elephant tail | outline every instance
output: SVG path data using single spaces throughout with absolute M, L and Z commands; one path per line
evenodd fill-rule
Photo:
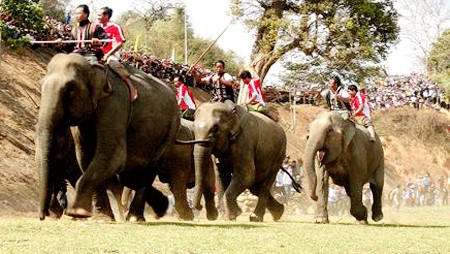
M 280 169 L 285 172 L 290 178 L 292 181 L 292 187 L 299 193 L 301 193 L 302 188 L 300 184 L 296 182 L 296 181 L 293 177 L 286 169 L 282 168 Z

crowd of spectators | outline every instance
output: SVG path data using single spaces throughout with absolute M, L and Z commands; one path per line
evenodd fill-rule
M 369 83 L 360 89 L 368 96 L 370 105 L 373 110 L 382 110 L 407 106 L 422 109 L 426 108 L 439 109 L 443 108 L 450 109 L 450 101 L 436 83 L 431 82 L 424 74 L 412 74 L 410 75 L 399 75 L 389 76 L 384 79 Z M 171 81 L 176 74 L 181 74 L 186 76 L 186 84 L 189 86 L 194 86 L 194 79 L 187 73 L 191 67 L 184 64 L 176 63 L 172 60 L 168 59 L 163 59 L 141 52 L 137 52 L 131 48 L 122 52 L 121 61 L 126 63 L 131 64 L 147 73 L 164 80 Z M 282 87 L 267 85 L 263 87 L 265 91 L 267 101 L 277 103 L 294 102 L 298 104 L 310 104 L 317 105 L 324 102 L 319 93 L 328 86 L 325 84 L 316 84 L 304 82 L 299 82 L 297 85 L 289 87 Z M 63 22 L 46 16 L 45 23 L 43 31 L 31 31 L 26 29 L 22 29 L 19 23 L 7 15 L 2 14 L 1 18 L 13 32 L 11 34 L 11 38 L 27 37 L 31 40 L 43 40 L 50 41 L 59 38 L 66 39 L 70 38 L 71 33 L 70 16 L 67 16 Z M 211 70 L 203 68 L 197 65 L 193 69 L 198 74 L 207 76 L 211 74 Z M 53 47 L 57 50 L 64 51 L 58 44 L 41 44 L 42 46 Z M 199 86 L 203 89 L 208 91 L 209 86 Z M 36 44 L 31 47 L 41 46 Z
M 422 109 L 426 108 L 437 109 L 443 108 L 448 109 L 450 105 L 449 100 L 437 84 L 429 80 L 426 75 L 414 73 L 410 75 L 398 75 L 388 76 L 386 79 L 367 85 L 366 90 L 371 108 L 375 110 L 380 110 L 406 106 L 413 107 L 417 109 Z
M 402 206 L 412 206 L 416 207 L 427 206 L 448 206 L 448 191 L 450 187 L 450 177 L 441 176 L 434 180 L 429 173 L 425 172 L 423 175 L 418 175 L 414 181 L 410 177 L 404 186 L 399 185 L 388 193 L 388 198 L 389 204 L 397 209 Z

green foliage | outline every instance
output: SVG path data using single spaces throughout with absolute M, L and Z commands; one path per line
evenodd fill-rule
M 44 16 L 48 16 L 56 19 L 63 20 L 63 19 L 65 15 L 65 11 L 70 1 L 71 0 L 40 0 L 43 11 Z
M 387 56 L 389 48 L 398 39 L 399 29 L 397 24 L 398 14 L 394 8 L 392 0 L 331 0 L 309 1 L 292 1 L 288 0 L 280 1 L 261 0 L 256 3 L 250 0 L 233 0 L 231 8 L 236 17 L 247 25 L 249 29 L 256 31 L 256 38 L 251 58 L 255 59 L 272 52 L 270 56 L 263 59 L 259 65 L 260 75 L 264 75 L 273 64 L 284 56 L 284 65 L 293 76 L 291 80 L 299 79 L 299 72 L 301 80 L 316 80 L 333 72 L 338 72 L 351 79 L 362 80 L 366 76 L 378 71 L 375 65 Z M 312 64 L 311 68 L 307 67 Z
M 5 20 L 0 20 L 1 38 L 5 41 L 5 45 L 13 49 L 17 49 L 29 45 L 29 39 L 21 36 L 25 35 L 21 32 L 27 29 L 29 30 L 38 31 L 42 29 L 44 25 L 43 12 L 38 0 L 4 0 L 0 2 L 0 8 L 2 11 L 2 16 Z
M 447 29 L 432 45 L 430 55 L 428 58 L 428 69 L 431 77 L 433 81 L 437 82 L 445 91 L 448 96 L 450 96 L 450 29 Z
M 43 28 L 44 23 L 43 16 L 43 12 L 42 8 L 39 3 L 39 0 L 2 0 L 0 4 L 3 13 L 7 15 L 16 20 L 20 28 L 29 29 L 33 30 L 38 31 Z

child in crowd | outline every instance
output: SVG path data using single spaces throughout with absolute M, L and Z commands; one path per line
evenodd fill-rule
M 352 111 L 352 116 L 354 117 L 358 124 L 362 125 L 367 128 L 370 134 L 370 141 L 373 142 L 376 140 L 376 136 L 373 124 L 369 116 L 370 114 L 370 110 L 365 102 L 365 96 L 361 95 L 362 94 L 358 92 L 358 88 L 354 85 L 350 85 L 348 89 L 349 89 L 350 100 L 350 104 Z

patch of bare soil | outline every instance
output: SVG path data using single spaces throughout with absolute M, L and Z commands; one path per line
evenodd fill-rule
M 45 75 L 45 67 L 54 52 L 41 48 L 34 51 L 28 50 L 22 50 L 17 52 L 1 51 L 0 70 L 0 215 L 23 214 L 30 214 L 37 210 L 38 200 L 37 196 L 38 176 L 34 161 L 34 135 L 38 112 L 37 106 L 40 102 L 40 79 Z M 435 180 L 441 175 L 450 175 L 450 134 L 445 130 L 450 123 L 450 117 L 445 114 L 429 110 L 416 111 L 412 109 L 396 109 L 374 113 L 374 120 L 377 131 L 382 138 L 385 151 L 386 163 L 386 185 L 388 190 L 396 183 L 404 184 L 410 176 L 413 179 L 427 170 Z M 288 139 L 288 154 L 293 158 L 301 158 L 304 150 L 309 123 L 323 108 L 306 105 L 297 105 L 294 114 L 289 105 L 272 105 L 278 109 L 280 117 L 280 123 L 286 131 Z M 194 91 L 195 96 L 204 100 L 208 97 L 203 91 Z

